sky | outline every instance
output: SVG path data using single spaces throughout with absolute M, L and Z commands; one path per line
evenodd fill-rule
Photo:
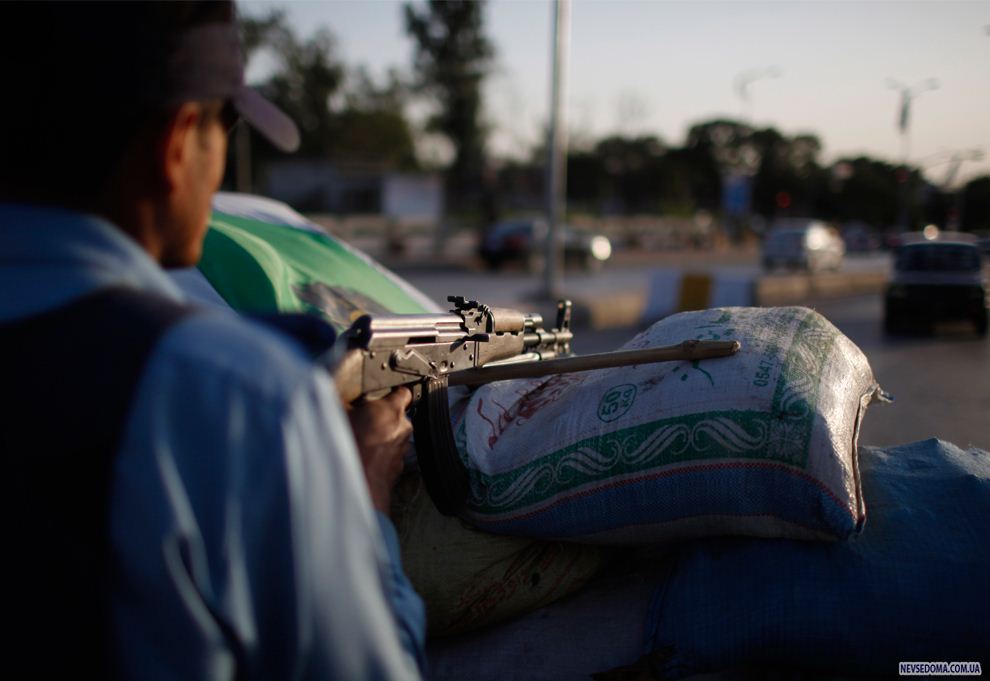
M 814 133 L 822 140 L 824 162 L 860 153 L 898 163 L 905 150 L 897 126 L 900 93 L 889 87 L 889 78 L 911 87 L 935 78 L 939 88 L 921 93 L 912 101 L 907 150 L 910 163 L 922 167 L 933 182 L 945 181 L 953 153 L 985 152 L 985 160 L 963 163 L 956 181 L 990 172 L 990 1 L 863 2 L 604 0 L 573 0 L 572 5 L 564 114 L 574 144 L 612 134 L 655 134 L 670 145 L 681 145 L 691 124 L 718 116 L 744 118 L 758 125 L 772 125 L 787 134 Z M 500 155 L 520 155 L 536 142 L 547 119 L 549 105 L 552 3 L 548 0 L 491 0 L 486 7 L 486 29 L 497 50 L 495 69 L 486 86 L 486 115 L 493 128 L 492 149 Z M 414 46 L 403 30 L 401 1 L 388 0 L 241 2 L 242 11 L 253 16 L 281 6 L 296 33 L 304 38 L 320 27 L 328 27 L 337 38 L 340 57 L 350 66 L 363 65 L 379 76 L 392 66 L 409 71 Z M 755 79 L 749 84 L 750 103 L 745 106 L 735 87 L 741 75 L 771 71 L 779 75 Z M 264 64 L 255 64 L 248 78 L 263 76 Z

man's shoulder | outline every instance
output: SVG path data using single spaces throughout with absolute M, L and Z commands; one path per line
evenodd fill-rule
M 162 337 L 150 359 L 148 370 L 158 369 L 175 379 L 177 373 L 184 379 L 201 385 L 214 384 L 251 393 L 262 400 L 287 401 L 300 386 L 311 384 L 316 370 L 312 362 L 291 338 L 235 313 L 223 310 L 204 309 L 189 314 Z

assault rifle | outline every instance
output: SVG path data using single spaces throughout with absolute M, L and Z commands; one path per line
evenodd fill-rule
M 558 302 L 556 326 L 545 331 L 542 316 L 505 308 L 494 308 L 459 296 L 447 298 L 454 306 L 449 314 L 429 314 L 361 316 L 339 339 L 333 376 L 343 402 L 382 397 L 397 386 L 408 386 L 413 394 L 413 428 L 418 461 L 426 487 L 439 511 L 449 516 L 457 513 L 463 505 L 468 492 L 468 474 L 458 455 L 451 430 L 447 394 L 447 386 L 464 385 L 474 386 L 502 380 L 548 376 L 555 374 L 666 361 L 703 359 L 728 356 L 740 350 L 738 341 L 709 341 L 691 340 L 672 346 L 571 357 L 571 301 Z

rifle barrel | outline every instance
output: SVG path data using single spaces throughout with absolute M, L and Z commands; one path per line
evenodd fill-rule
M 496 381 L 524 378 L 534 378 L 557 374 L 668 361 L 689 361 L 730 356 L 738 352 L 741 346 L 738 341 L 712 341 L 690 340 L 676 345 L 653 348 L 605 353 L 479 368 L 453 372 L 448 375 L 448 385 L 481 385 Z

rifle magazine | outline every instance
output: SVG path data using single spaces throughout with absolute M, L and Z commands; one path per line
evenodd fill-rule
M 451 428 L 447 392 L 447 376 L 427 379 L 423 386 L 423 395 L 415 410 L 413 417 L 414 436 L 418 462 L 426 489 L 438 510 L 443 514 L 449 516 L 457 515 L 464 506 L 467 498 L 469 481 L 467 470 L 458 454 Z

